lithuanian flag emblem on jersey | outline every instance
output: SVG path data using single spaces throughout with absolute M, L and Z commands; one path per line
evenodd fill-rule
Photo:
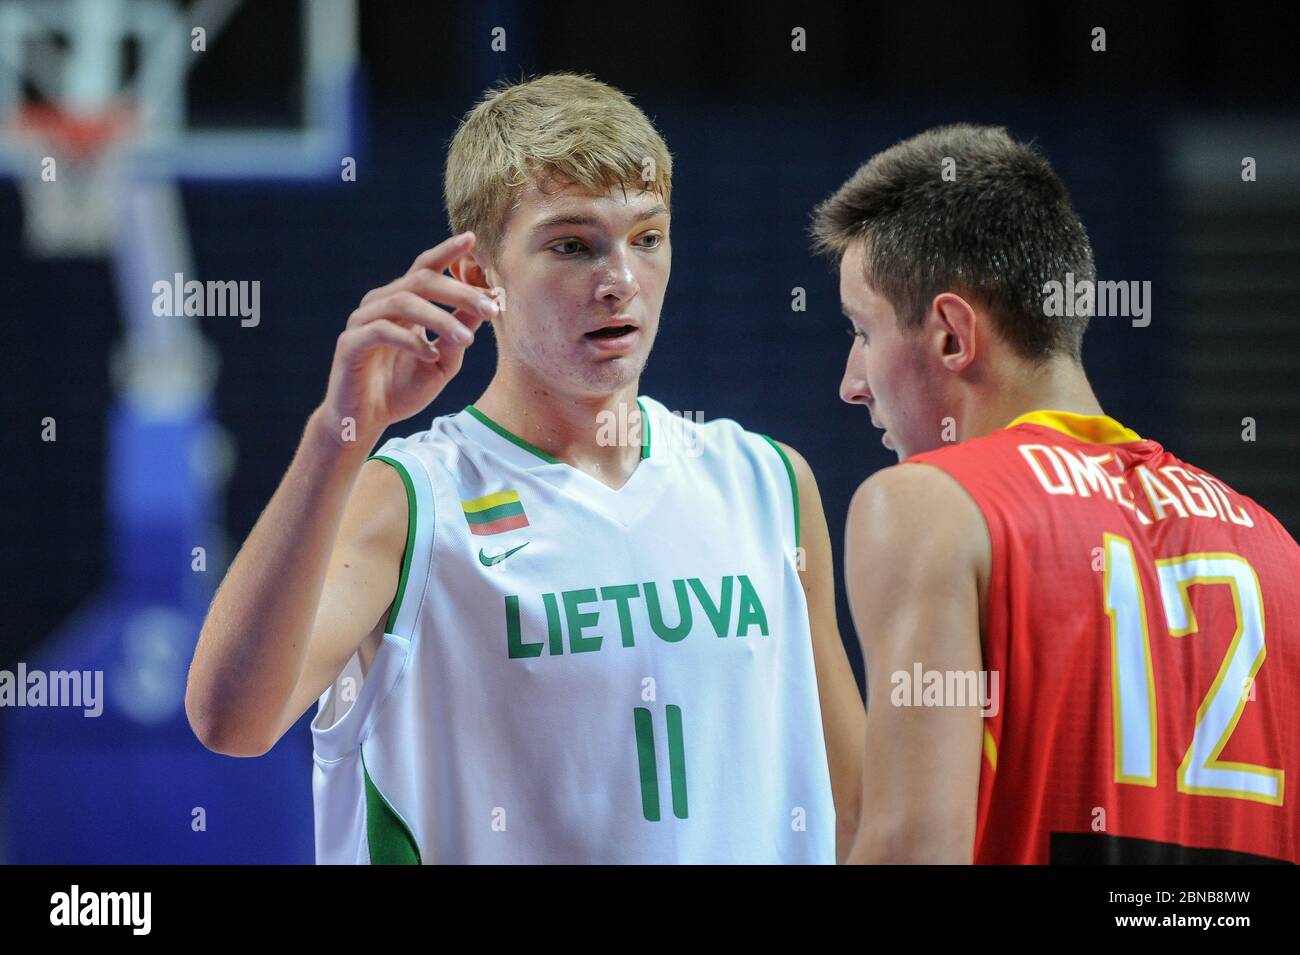
M 506 490 L 475 499 L 461 502 L 463 511 L 468 522 L 471 533 L 475 535 L 492 535 L 528 526 L 529 522 L 517 492 L 513 490 Z

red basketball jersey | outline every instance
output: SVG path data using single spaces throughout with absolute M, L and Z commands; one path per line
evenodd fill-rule
M 979 863 L 1300 861 L 1300 792 L 1287 792 L 1300 784 L 1300 546 L 1260 505 L 1109 418 L 1038 410 L 991 435 L 909 458 L 942 469 L 962 485 L 984 514 L 991 541 L 989 600 L 982 638 L 985 670 L 999 673 L 999 698 L 986 717 L 974 858 Z

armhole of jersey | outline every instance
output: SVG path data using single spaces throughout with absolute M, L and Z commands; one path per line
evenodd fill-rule
M 396 470 L 405 488 L 408 510 L 408 524 L 406 542 L 396 590 L 385 625 L 385 631 L 412 640 L 418 623 L 418 611 L 423 598 L 431 563 L 435 528 L 435 500 L 430 481 L 421 463 L 406 452 L 392 448 L 382 448 L 368 459 L 382 461 Z
M 370 734 L 393 690 L 410 664 L 418 628 L 418 613 L 424 598 L 433 558 L 434 528 L 434 499 L 428 472 L 416 457 L 400 449 L 386 446 L 366 460 L 377 459 L 394 468 L 402 479 L 408 506 L 408 531 L 395 596 L 385 621 L 384 632 L 378 652 L 364 677 L 360 673 L 359 653 L 354 653 L 333 683 L 318 700 L 316 715 L 312 721 L 313 748 L 320 761 L 327 765 L 357 753 L 360 745 Z M 354 698 L 346 703 L 339 698 L 340 688 L 346 678 L 361 684 Z
M 793 467 L 786 453 L 775 440 L 764 434 L 757 435 L 768 443 L 781 459 L 790 485 L 792 497 L 794 537 L 796 547 L 801 546 L 800 512 L 800 503 L 798 483 Z
M 990 599 L 986 608 L 989 615 L 993 613 L 992 595 L 996 578 L 1000 579 L 1006 575 L 1005 565 L 1007 544 L 1005 538 L 1006 530 L 999 515 L 989 513 L 976 496 L 952 471 L 940 464 L 930 460 L 910 460 L 901 463 L 934 468 L 946 475 L 972 502 L 983 521 L 990 545 L 990 560 L 989 581 Z M 983 761 L 991 774 L 997 771 L 999 743 L 1002 726 L 1001 718 L 985 718 L 983 727 L 982 748 Z M 990 668 L 988 647 L 984 645 L 981 637 L 982 666 L 986 669 Z M 980 620 L 981 636 L 987 629 L 989 620 Z M 990 725 L 998 727 L 998 734 L 994 734 Z

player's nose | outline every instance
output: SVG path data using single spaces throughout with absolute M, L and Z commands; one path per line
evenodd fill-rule
M 851 355 L 840 384 L 839 393 L 842 400 L 848 403 L 869 405 L 872 400 L 872 396 L 865 377 L 856 366 Z
M 620 250 L 610 255 L 601 274 L 596 293 L 598 299 L 607 303 L 623 303 L 635 296 L 639 290 L 639 284 L 634 273 L 630 256 L 626 251 Z

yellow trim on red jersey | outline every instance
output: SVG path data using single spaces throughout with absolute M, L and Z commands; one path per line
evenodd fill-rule
M 1056 410 L 1035 410 L 1019 416 L 1005 427 L 1009 428 L 1024 423 L 1035 424 L 1048 427 L 1085 442 L 1103 444 L 1114 444 L 1134 442 L 1143 440 L 1139 434 L 1106 415 L 1086 415 Z
M 984 755 L 988 760 L 992 769 L 996 772 L 997 766 L 997 746 L 991 732 L 985 727 L 983 737 L 983 749 Z

